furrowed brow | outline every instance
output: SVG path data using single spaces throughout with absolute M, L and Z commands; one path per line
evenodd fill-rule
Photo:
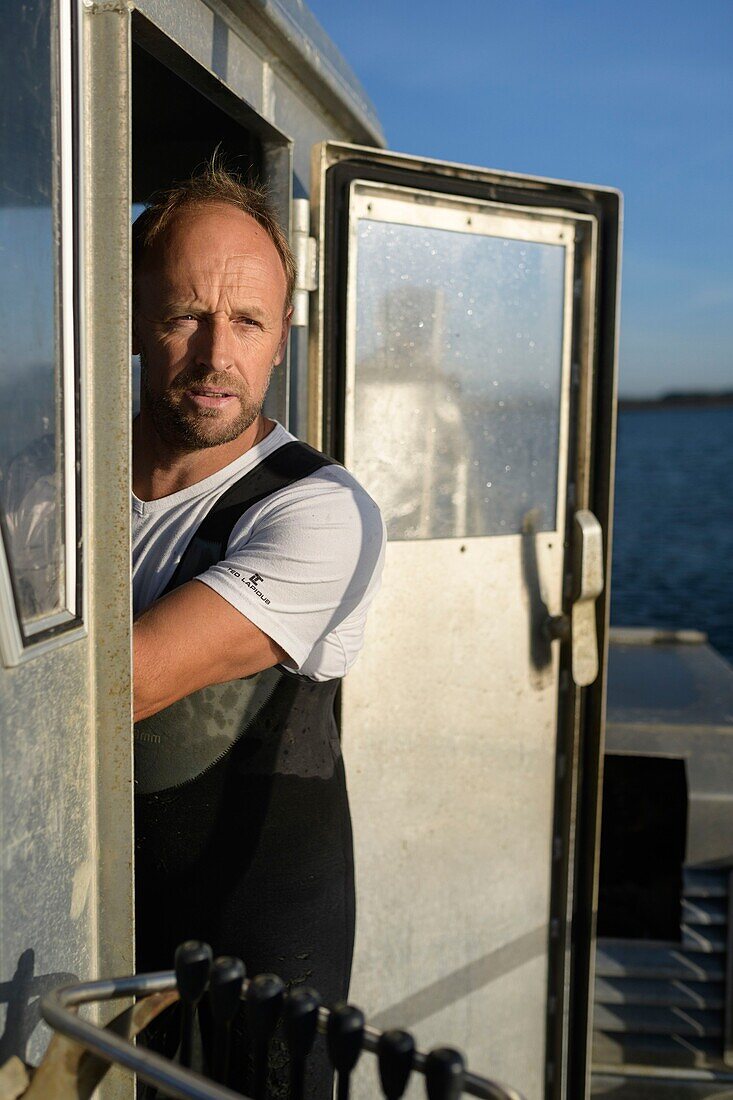
M 163 300 L 160 309 L 160 313 L 167 316 L 190 313 L 204 315 L 207 311 L 202 304 L 196 300 L 187 300 L 179 299 L 177 300 Z
M 164 303 L 161 312 L 168 316 L 174 316 L 180 314 L 190 314 L 205 318 L 214 316 L 218 311 L 212 311 L 200 301 L 194 300 L 174 300 Z M 268 317 L 267 311 L 253 303 L 244 305 L 231 309 L 230 316 L 235 317 L 241 317 L 246 316 L 258 321 L 266 321 Z

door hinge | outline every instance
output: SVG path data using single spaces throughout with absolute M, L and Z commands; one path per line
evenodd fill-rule
M 309 310 L 309 295 L 318 285 L 316 240 L 309 235 L 310 225 L 310 203 L 308 199 L 300 198 L 292 200 L 292 243 L 297 271 L 293 297 L 293 305 L 292 326 L 308 326 Z

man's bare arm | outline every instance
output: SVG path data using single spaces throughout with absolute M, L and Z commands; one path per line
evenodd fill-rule
M 288 656 L 286 652 L 223 598 L 202 582 L 193 580 L 153 603 L 136 621 L 133 628 L 134 684 L 134 717 L 136 721 L 154 714 L 185 696 L 205 686 L 251 675 L 277 664 Z

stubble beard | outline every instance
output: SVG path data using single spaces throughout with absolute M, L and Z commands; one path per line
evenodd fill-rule
M 163 393 L 156 394 L 151 391 L 146 356 L 141 348 L 140 352 L 141 374 L 141 398 L 151 418 L 156 433 L 169 446 L 185 451 L 205 449 L 233 442 L 254 423 L 261 412 L 272 372 L 271 368 L 261 395 L 256 399 L 241 378 L 236 384 L 228 374 L 203 374 L 195 370 L 184 371 L 176 380 L 175 385 Z M 232 419 L 222 417 L 221 410 L 214 408 L 198 408 L 189 412 L 183 406 L 187 389 L 204 385 L 214 388 L 220 387 L 235 395 L 239 403 L 239 413 Z

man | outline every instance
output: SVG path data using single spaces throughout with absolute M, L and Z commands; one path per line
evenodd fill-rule
M 361 647 L 367 609 L 378 585 L 385 539 L 375 503 L 342 467 L 299 442 L 261 412 L 271 372 L 283 360 L 288 336 L 295 269 L 289 247 L 265 198 L 214 166 L 156 199 L 133 229 L 134 348 L 141 356 L 141 408 L 133 427 L 133 551 L 138 970 L 170 968 L 176 944 L 191 937 L 211 942 L 215 953 L 242 956 L 250 975 L 273 970 L 291 984 L 306 981 L 332 1002 L 347 994 L 353 939 L 353 863 L 346 791 L 333 705 L 337 686 Z M 239 1020 L 233 1085 L 246 1087 L 246 1040 Z M 326 1097 L 331 1086 L 324 1065 L 311 1095 Z

